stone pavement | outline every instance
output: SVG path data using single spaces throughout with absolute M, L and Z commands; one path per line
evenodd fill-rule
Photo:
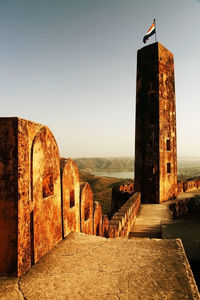
M 50 299 L 91 299 L 98 300 L 106 299 L 110 300 L 119 299 L 163 300 L 168 299 L 172 300 L 195 299 L 200 299 L 198 291 L 181 242 L 180 240 L 138 239 L 126 239 L 121 238 L 111 239 L 75 233 L 71 233 L 66 239 L 61 242 L 51 251 L 46 255 L 24 275 L 20 278 L 0 278 L 0 299 L 5 300 L 12 299 L 25 300 Z
M 164 204 L 143 204 L 141 206 L 135 222 L 129 233 L 129 238 L 137 237 L 142 238 L 146 237 L 147 238 L 161 238 L 162 236 L 162 223 L 167 223 L 171 222 L 172 219 L 168 206 Z

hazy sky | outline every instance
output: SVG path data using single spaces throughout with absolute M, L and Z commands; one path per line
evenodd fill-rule
M 142 39 L 155 17 L 157 22 L 157 40 L 174 53 L 175 58 L 177 125 L 178 156 L 200 156 L 200 40 L 199 36 L 200 24 L 200 1 L 194 0 L 56 0 L 0 0 L 0 82 L 1 116 L 17 116 L 47 125 L 53 133 L 58 143 L 61 155 L 67 157 L 104 156 L 130 156 L 134 155 L 135 117 L 136 54 L 138 49 L 144 46 Z M 153 36 L 148 44 L 155 41 Z

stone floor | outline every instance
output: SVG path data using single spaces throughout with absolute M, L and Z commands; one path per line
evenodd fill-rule
M 34 266 L 26 274 L 20 278 L 0 278 L 0 299 L 23 299 L 29 300 L 46 299 L 91 299 L 98 300 L 106 299 L 110 300 L 119 299 L 163 300 L 168 299 L 172 300 L 195 299 L 200 299 L 198 291 L 181 242 L 180 240 L 138 239 L 108 239 L 76 233 L 71 233 L 67 238 L 60 243 Z
M 137 237 L 142 238 L 146 237 L 147 238 L 161 238 L 162 236 L 162 223 L 168 223 L 172 221 L 172 219 L 168 206 L 164 204 L 143 204 L 141 206 L 135 222 L 129 233 L 129 238 Z
M 180 238 L 182 241 L 188 259 L 192 268 L 198 286 L 200 289 L 200 210 L 195 211 L 187 213 L 187 215 L 173 220 L 170 211 L 168 207 L 169 204 L 177 200 L 173 200 L 163 204 L 147 204 L 141 205 L 141 207 L 135 223 L 134 224 L 129 234 L 129 238 L 141 238 L 145 237 L 152 238 L 175 239 Z M 196 199 L 200 199 L 200 189 L 195 191 L 185 192 L 178 195 L 178 200 L 187 199 L 191 199 L 195 201 Z

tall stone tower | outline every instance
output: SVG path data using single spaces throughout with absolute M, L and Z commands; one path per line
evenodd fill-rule
M 141 191 L 142 203 L 160 203 L 176 197 L 177 193 L 177 162 L 176 139 L 176 121 L 175 98 L 174 65 L 173 54 L 162 45 L 156 42 L 139 50 L 137 54 L 137 80 L 136 103 L 136 122 L 135 155 L 135 191 Z

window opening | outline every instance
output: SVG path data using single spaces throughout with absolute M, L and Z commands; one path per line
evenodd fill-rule
M 171 150 L 170 143 L 170 139 L 168 139 L 166 140 L 167 144 L 167 151 L 170 151 Z
M 167 173 L 171 173 L 171 164 L 169 163 L 167 163 Z

